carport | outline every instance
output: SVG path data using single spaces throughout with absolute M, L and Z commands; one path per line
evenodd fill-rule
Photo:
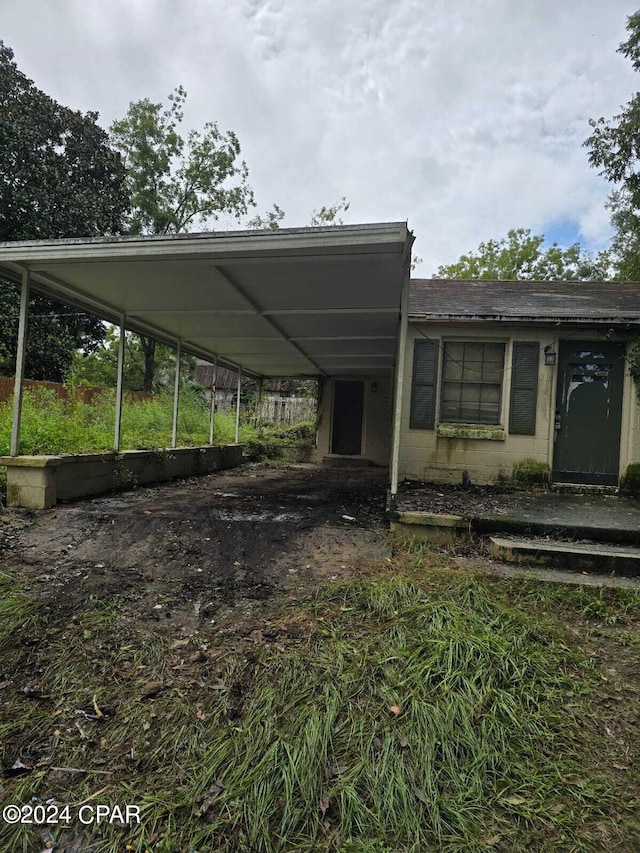
M 331 227 L 135 237 L 85 238 L 0 244 L 0 275 L 22 284 L 11 454 L 18 457 L 24 360 L 29 295 L 32 290 L 97 315 L 120 327 L 120 353 L 116 399 L 115 449 L 119 449 L 119 438 L 125 329 L 147 335 L 213 363 L 229 366 L 257 378 L 278 376 L 318 377 L 333 390 L 327 405 L 335 409 L 334 390 L 349 391 L 348 382 L 361 383 L 373 395 L 385 381 L 389 389 L 388 422 L 376 425 L 391 435 L 391 450 L 388 455 L 392 493 L 397 492 L 400 402 L 402 397 L 402 360 L 397 355 L 404 350 L 412 236 L 404 222 Z M 336 455 L 363 456 L 352 438 L 336 448 Z M 174 445 L 179 378 L 176 374 L 174 416 Z M 338 422 L 334 413 L 326 421 L 329 435 Z M 378 420 L 386 418 L 387 409 L 378 407 Z M 350 417 L 348 404 L 343 419 Z

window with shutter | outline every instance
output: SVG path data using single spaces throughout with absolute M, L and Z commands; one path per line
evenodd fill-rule
M 436 390 L 439 355 L 439 340 L 416 339 L 414 343 L 413 369 L 411 397 L 410 428 L 415 429 L 435 429 Z
M 513 346 L 509 427 L 509 432 L 513 434 L 534 435 L 536 430 L 537 390 L 538 386 L 539 356 L 540 346 L 538 342 L 514 342 Z

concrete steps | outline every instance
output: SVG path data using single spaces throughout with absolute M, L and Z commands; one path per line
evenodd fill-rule
M 557 541 L 532 537 L 502 536 L 490 536 L 491 552 L 494 559 L 511 563 L 524 563 L 528 565 L 545 566 L 599 574 L 615 574 L 630 577 L 640 576 L 640 548 L 628 545 L 617 545 L 592 541 Z

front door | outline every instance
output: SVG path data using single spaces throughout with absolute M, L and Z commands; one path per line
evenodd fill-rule
M 344 455 L 360 455 L 362 448 L 362 435 L 364 388 L 364 381 L 336 380 L 334 387 L 334 400 L 332 430 L 332 453 Z
M 624 368 L 624 344 L 608 343 L 562 341 L 560 345 L 557 391 L 553 479 L 560 482 L 611 485 L 617 485 L 619 474 L 619 459 Z

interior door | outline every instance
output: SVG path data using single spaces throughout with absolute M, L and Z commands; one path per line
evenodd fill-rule
M 553 479 L 557 481 L 591 484 L 614 485 L 618 484 L 624 366 L 624 344 L 605 342 L 606 343 L 563 341 L 560 345 L 556 407 L 556 423 L 554 453 Z
M 332 429 L 332 453 L 344 455 L 360 455 L 362 451 L 362 438 L 364 387 L 364 381 L 344 380 L 336 380 L 334 387 L 334 399 Z

